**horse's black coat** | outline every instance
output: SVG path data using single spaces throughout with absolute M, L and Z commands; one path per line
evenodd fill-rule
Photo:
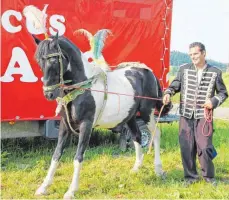
M 58 52 L 58 44 L 63 55 L 62 59 L 64 68 L 64 80 L 72 80 L 71 84 L 78 83 L 87 80 L 85 72 L 85 67 L 82 61 L 80 50 L 72 43 L 67 39 L 63 37 L 56 38 L 55 36 L 50 39 L 42 41 L 35 40 L 37 44 L 39 44 L 35 55 L 38 62 L 42 68 L 44 75 L 44 86 L 48 86 L 60 83 L 60 64 L 57 56 L 45 60 L 44 57 L 50 54 Z M 68 113 L 70 117 L 71 126 L 76 130 L 79 130 L 79 142 L 77 152 L 75 158 L 81 163 L 83 159 L 83 154 L 89 141 L 95 115 L 96 107 L 95 101 L 90 91 L 86 91 L 67 105 Z M 130 81 L 136 96 L 145 96 L 155 98 L 162 97 L 162 92 L 158 81 L 151 71 L 141 68 L 132 68 L 126 71 L 125 76 Z M 116 125 L 119 126 L 127 123 L 131 130 L 133 135 L 133 139 L 139 143 L 141 142 L 141 134 L 136 122 L 136 113 L 139 112 L 143 121 L 147 124 L 150 120 L 150 116 L 154 107 L 161 106 L 162 102 L 146 99 L 134 98 L 135 102 L 129 112 L 129 115 L 119 124 Z M 61 114 L 62 116 L 58 144 L 53 157 L 54 160 L 59 160 L 71 131 L 66 119 L 66 113 L 62 110 Z M 46 98 L 53 100 L 58 96 L 62 96 L 68 92 L 68 90 L 61 94 L 59 87 L 53 91 L 45 93 Z
M 72 182 L 64 197 L 68 199 L 74 197 L 74 192 L 78 189 L 80 169 L 81 169 L 84 153 L 89 142 L 93 126 L 95 126 L 95 114 L 102 105 L 101 100 L 104 96 L 86 89 L 85 92 L 67 104 L 67 112 L 63 110 L 63 105 L 61 112 L 62 117 L 59 130 L 58 144 L 55 150 L 49 171 L 43 182 L 36 192 L 37 195 L 45 194 L 49 185 L 51 184 L 58 162 L 61 157 L 64 148 L 68 145 L 70 136 L 73 133 L 72 128 L 79 133 L 79 139 L 76 153 L 74 159 L 74 170 Z M 82 60 L 83 56 L 79 49 L 67 39 L 63 37 L 52 37 L 43 41 L 35 40 L 38 45 L 36 53 L 36 58 L 43 71 L 44 95 L 49 100 L 54 100 L 58 97 L 62 97 L 73 89 L 60 89 L 60 84 L 71 79 L 69 85 L 83 82 L 95 74 L 94 70 L 103 70 L 99 68 L 93 68 L 84 60 Z M 141 133 L 136 122 L 136 113 L 140 111 L 140 116 L 144 122 L 148 125 L 149 130 L 152 131 L 154 122 L 152 110 L 156 107 L 160 108 L 163 102 L 150 99 L 138 98 L 130 96 L 127 104 L 125 101 L 125 109 L 111 120 L 104 120 L 106 114 L 110 112 L 108 105 L 113 105 L 113 99 L 108 100 L 106 113 L 104 114 L 103 119 L 99 123 L 107 125 L 107 127 L 116 128 L 111 126 L 121 126 L 126 123 L 131 130 L 136 152 L 136 158 L 133 170 L 138 170 L 143 161 L 143 153 L 140 146 L 141 140 Z M 160 87 L 159 82 L 149 69 L 129 67 L 108 75 L 112 78 L 107 80 L 117 82 L 114 78 L 115 73 L 122 74 L 118 85 L 125 82 L 126 90 L 131 91 L 131 95 L 142 96 L 154 98 L 162 97 L 162 91 Z M 163 174 L 160 156 L 160 134 L 157 130 L 154 137 L 155 165 L 155 172 L 159 175 Z M 97 85 L 93 85 L 95 88 L 104 81 L 100 80 Z M 63 78 L 60 74 L 62 67 L 63 65 Z M 110 115 L 113 117 L 114 112 Z

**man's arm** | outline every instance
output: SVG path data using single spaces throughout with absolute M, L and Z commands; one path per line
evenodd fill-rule
M 178 92 L 180 92 L 181 86 L 181 68 L 180 68 L 177 74 L 177 75 L 168 88 L 165 90 L 163 100 L 163 102 L 166 106 L 170 101 L 170 97 L 174 95 Z
M 228 93 L 226 87 L 222 78 L 222 72 L 220 71 L 221 72 L 217 75 L 216 82 L 216 95 L 210 99 L 212 103 L 213 107 L 214 108 L 215 108 L 222 104 L 228 97 Z
M 180 68 L 177 74 L 177 75 L 170 85 L 165 91 L 164 94 L 170 94 L 170 96 L 172 96 L 176 94 L 178 92 L 180 92 L 181 86 L 181 68 Z

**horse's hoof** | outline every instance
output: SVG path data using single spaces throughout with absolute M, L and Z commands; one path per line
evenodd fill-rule
M 133 167 L 130 172 L 133 173 L 137 173 L 139 171 L 139 167 Z
M 162 165 L 160 164 L 155 166 L 155 170 L 156 176 L 161 177 L 163 179 L 167 178 L 166 177 L 166 172 L 162 170 Z
M 142 165 L 142 163 L 135 163 L 134 167 L 131 169 L 131 172 L 136 173 L 138 172 Z
M 143 153 L 140 160 L 135 162 L 134 166 L 131 171 L 132 172 L 136 173 L 137 172 L 139 171 L 139 168 L 141 168 L 143 164 L 144 155 Z
M 156 176 L 162 178 L 162 179 L 166 179 L 167 175 L 167 173 L 165 171 L 161 170 L 160 171 L 156 171 Z
M 167 173 L 164 171 L 162 171 L 159 175 L 160 178 L 164 180 L 167 178 Z
M 36 196 L 40 196 L 48 194 L 47 193 L 46 189 L 44 187 L 40 187 L 36 190 L 35 195 Z
M 67 200 L 74 199 L 74 192 L 68 192 L 70 191 L 66 192 L 63 198 L 63 199 Z

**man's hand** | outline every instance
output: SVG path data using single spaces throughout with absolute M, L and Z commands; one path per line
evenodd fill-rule
M 163 98 L 163 103 L 164 105 L 168 105 L 168 104 L 170 101 L 170 94 L 165 94 Z
M 212 109 L 213 107 L 212 103 L 209 99 L 201 106 L 208 109 Z

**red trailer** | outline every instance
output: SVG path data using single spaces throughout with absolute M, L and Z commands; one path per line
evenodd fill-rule
M 42 0 L 3 0 L 1 12 L 1 50 L 1 93 L 2 107 L 1 111 L 2 131 L 2 138 L 42 135 L 43 131 L 44 121 L 56 119 L 55 114 L 56 102 L 49 102 L 44 98 L 42 90 L 42 74 L 39 67 L 35 61 L 34 56 L 36 47 L 31 34 L 34 34 L 41 39 L 44 39 L 44 34 L 38 30 L 35 30 L 22 14 L 23 8 L 29 5 L 33 5 L 41 10 L 47 5 L 47 27 L 50 35 L 55 35 L 58 30 L 59 35 L 63 35 L 70 39 L 80 48 L 82 52 L 86 52 L 90 49 L 88 40 L 81 34 L 74 35 L 74 31 L 81 29 L 85 29 L 94 35 L 98 30 L 105 29 L 111 30 L 112 35 L 107 38 L 103 51 L 104 58 L 110 66 L 114 66 L 122 62 L 139 61 L 150 67 L 159 79 L 162 87 L 166 89 L 168 82 L 171 25 L 172 9 L 172 0 L 70 0 L 66 1 Z

